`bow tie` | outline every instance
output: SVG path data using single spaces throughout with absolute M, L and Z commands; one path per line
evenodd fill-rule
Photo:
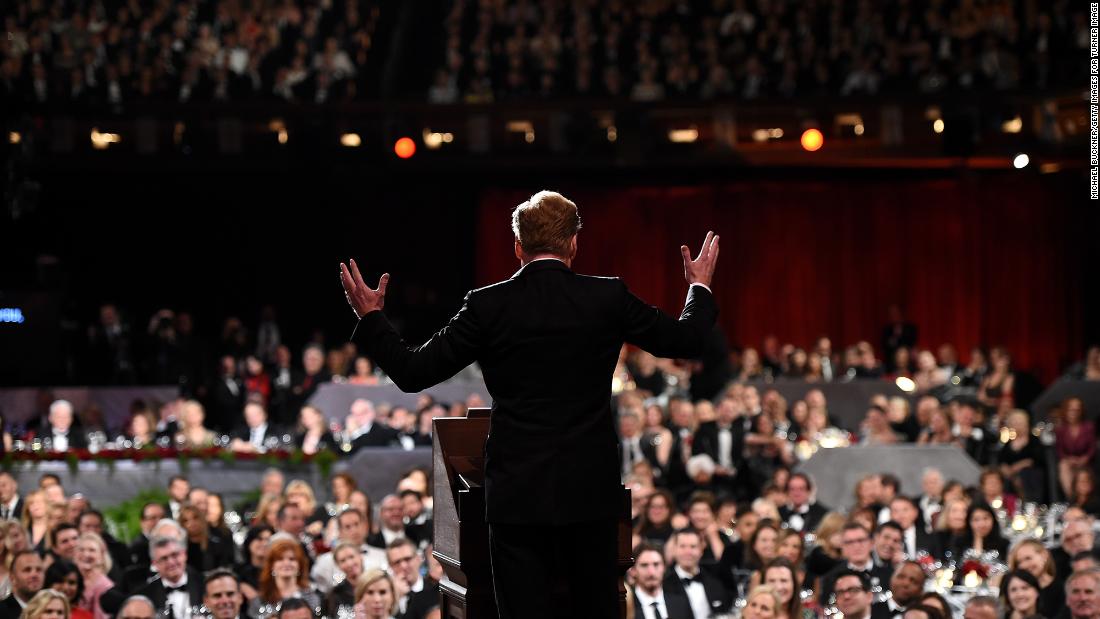
M 694 582 L 702 583 L 699 573 L 694 576 L 688 577 L 681 577 L 681 582 L 686 586 L 688 586 Z
M 792 508 L 792 514 L 803 515 L 809 514 L 810 507 L 808 503 L 799 507 Z
M 174 592 L 189 593 L 186 585 L 181 585 L 176 587 L 172 587 L 164 586 L 166 594 L 170 594 Z

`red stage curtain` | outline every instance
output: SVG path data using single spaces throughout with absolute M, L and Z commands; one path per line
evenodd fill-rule
M 684 243 L 697 250 L 708 228 L 721 234 L 721 257 L 714 287 L 722 311 L 720 320 L 733 344 L 758 346 L 766 334 L 776 334 L 782 341 L 808 347 L 819 334 L 832 336 L 836 350 L 862 339 L 870 340 L 881 356 L 880 335 L 889 304 L 898 303 L 919 330 L 919 347 L 933 347 L 951 341 L 966 361 L 970 346 L 1007 345 L 1018 367 L 1032 371 L 1047 382 L 1082 351 L 1082 210 L 1071 205 L 1066 193 L 1044 177 L 992 175 L 954 179 L 839 182 L 815 180 L 759 181 L 667 187 L 571 188 L 564 193 L 579 204 L 584 225 L 574 268 L 581 273 L 621 276 L 638 296 L 673 313 L 679 311 L 685 292 L 678 246 Z M 509 211 L 529 195 L 528 191 L 491 190 L 481 196 L 476 280 L 480 286 L 509 276 L 518 268 L 512 252 Z

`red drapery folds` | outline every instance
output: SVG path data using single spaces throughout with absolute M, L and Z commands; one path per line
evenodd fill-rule
M 696 252 L 708 228 L 721 234 L 721 255 L 714 285 L 721 312 L 720 321 L 732 343 L 757 347 L 767 333 L 806 348 L 822 333 L 830 336 L 836 349 L 866 338 L 881 356 L 881 331 L 889 304 L 898 303 L 918 329 L 918 346 L 934 348 L 948 341 L 956 346 L 964 363 L 972 346 L 1006 345 L 1017 367 L 1033 371 L 1046 383 L 1082 353 L 1083 228 L 1096 223 L 1095 215 L 1072 204 L 1067 191 L 1042 176 L 996 175 L 956 179 L 837 182 L 816 180 L 761 181 L 669 187 L 563 188 L 563 193 L 578 203 L 584 225 L 574 269 L 583 273 L 621 276 L 637 296 L 670 312 L 678 312 L 686 292 L 678 246 L 688 244 Z M 491 189 L 481 196 L 476 278 L 479 286 L 511 276 L 515 269 L 509 211 L 533 192 Z

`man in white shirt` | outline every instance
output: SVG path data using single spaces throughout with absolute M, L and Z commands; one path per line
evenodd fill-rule
M 159 613 L 164 613 L 167 619 L 191 619 L 191 608 L 202 603 L 204 592 L 198 573 L 187 568 L 186 546 L 178 539 L 169 537 L 157 537 L 151 542 L 150 553 L 152 564 L 160 576 L 138 591 L 153 601 Z
M 633 568 L 635 576 L 634 598 L 636 619 L 693 619 L 692 609 L 685 596 L 672 594 L 666 596 L 664 583 L 666 570 L 663 554 L 659 548 L 646 544 L 641 544 L 634 549 L 635 563 Z
M 633 465 L 645 459 L 642 449 L 641 419 L 637 411 L 630 409 L 624 409 L 619 414 L 619 426 L 621 441 L 621 449 L 622 461 L 621 472 L 624 480 L 633 474 Z
M 238 578 L 231 570 L 220 568 L 208 573 L 205 578 L 203 604 L 210 613 L 211 619 L 238 619 L 243 601 Z
M 380 524 L 379 531 L 367 537 L 367 543 L 378 548 L 387 548 L 394 540 L 407 537 L 406 528 L 404 522 L 404 507 L 400 497 L 391 494 L 384 497 L 380 505 Z
M 890 520 L 896 522 L 901 526 L 903 534 L 903 548 L 907 557 L 915 559 L 919 552 L 926 552 L 931 555 L 937 555 L 936 540 L 924 530 L 924 522 L 919 519 L 919 510 L 915 502 L 911 498 L 899 495 L 893 498 L 889 504 L 890 514 Z
M 168 489 L 169 500 L 168 505 L 172 519 L 178 520 L 179 516 L 179 511 L 182 506 L 188 499 L 191 488 L 190 482 L 184 477 L 176 475 L 172 477 L 169 482 Z
M 364 572 L 372 568 L 386 569 L 386 553 L 365 543 L 368 529 L 365 517 L 355 508 L 346 508 L 337 515 L 338 541 L 346 541 L 360 548 Z M 312 582 L 322 591 L 326 593 L 346 578 L 344 572 L 337 566 L 332 552 L 327 552 L 318 557 L 310 573 Z
M 61 452 L 67 451 L 71 448 L 76 449 L 86 448 L 86 440 L 72 426 L 74 418 L 73 404 L 65 400 L 56 400 L 49 406 L 48 421 L 48 426 L 42 438 L 51 440 L 51 450 Z
M 245 405 L 243 414 L 245 422 L 245 426 L 236 430 L 230 445 L 234 451 L 260 453 L 266 451 L 265 441 L 269 436 L 278 435 L 269 425 L 267 412 L 261 404 L 254 402 L 250 402 Z

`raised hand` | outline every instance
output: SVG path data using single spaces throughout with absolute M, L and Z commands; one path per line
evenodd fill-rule
M 710 287 L 713 274 L 716 266 L 719 249 L 719 237 L 709 230 L 696 260 L 691 259 L 689 247 L 685 245 L 681 246 L 681 252 L 683 257 L 685 278 L 689 285 L 697 283 Z
M 383 309 L 384 305 L 386 288 L 390 277 L 388 273 L 381 275 L 377 288 L 372 290 L 364 281 L 354 260 L 352 259 L 349 267 L 343 263 L 340 264 L 341 276 L 341 281 L 345 291 L 345 295 L 357 318 L 361 318 L 368 313 Z

